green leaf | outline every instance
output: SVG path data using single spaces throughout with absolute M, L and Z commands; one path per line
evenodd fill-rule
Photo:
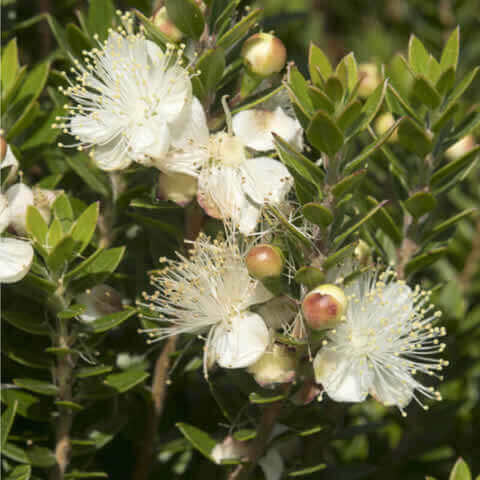
M 5 445 L 15 417 L 18 405 L 18 401 L 15 401 L 6 408 L 1 417 L 0 426 L 1 427 L 0 431 L 1 439 L 0 447 L 3 451 Z
M 337 66 L 336 70 L 336 74 L 341 81 L 345 91 L 347 89 L 350 93 L 353 92 L 358 81 L 358 73 L 357 64 L 353 52 L 352 52 L 342 58 L 342 59 Z
M 168 16 L 175 25 L 184 33 L 190 37 L 198 40 L 204 31 L 205 23 L 202 12 L 194 0 L 166 0 L 165 4 L 167 9 Z
M 136 309 L 132 307 L 127 307 L 126 309 L 120 312 L 115 313 L 104 316 L 97 319 L 87 324 L 87 328 L 92 330 L 95 333 L 99 333 L 107 331 L 119 325 L 137 313 Z
M 132 368 L 127 370 L 120 373 L 116 373 L 108 375 L 105 379 L 104 382 L 106 385 L 114 389 L 119 393 L 123 393 L 133 388 L 144 381 L 150 376 L 148 372 L 134 368 Z
M 308 86 L 308 93 L 313 105 L 313 110 L 324 110 L 330 114 L 333 114 L 335 109 L 334 105 L 328 96 L 322 91 L 318 88 L 314 86 Z
M 313 104 L 308 92 L 309 92 L 309 86 L 306 80 L 300 72 L 295 66 L 291 66 L 288 70 L 288 76 L 287 74 L 289 91 L 293 93 L 293 100 L 301 109 L 307 117 L 311 116 L 313 112 Z
M 475 78 L 480 68 L 480 67 L 476 67 L 471 71 L 457 84 L 448 97 L 446 102 L 442 109 L 444 111 L 451 107 L 451 105 L 457 101 L 469 87 Z
M 412 91 L 413 94 L 416 98 L 418 100 L 432 109 L 437 108 L 441 102 L 441 98 L 439 94 L 435 89 L 435 88 L 426 77 L 420 75 L 415 79 Z
M 82 153 L 73 156 L 64 156 L 65 160 L 68 164 L 84 181 L 86 185 L 94 191 L 106 197 L 109 197 L 111 192 L 110 182 L 108 176 L 96 166 L 89 156 Z
M 87 35 L 76 25 L 72 23 L 69 23 L 66 28 L 66 36 L 69 44 L 74 54 L 78 57 L 83 57 L 82 52 L 91 50 L 95 45 Z
M 421 191 L 422 192 L 417 192 L 410 196 L 404 203 L 407 210 L 417 219 L 429 212 L 433 210 L 436 206 L 437 202 L 436 198 L 429 192 Z
M 85 308 L 83 305 L 75 304 L 68 306 L 70 307 L 58 313 L 57 316 L 60 319 L 64 320 L 68 320 L 70 319 L 78 316 L 84 312 Z
M 96 229 L 99 212 L 99 202 L 96 202 L 88 207 L 74 223 L 71 228 L 70 235 L 76 243 L 75 252 L 80 253 L 88 246 L 95 230 Z
M 367 128 L 376 116 L 380 109 L 383 103 L 388 85 L 388 81 L 385 81 L 379 85 L 368 98 L 363 107 L 361 112 L 362 114 L 362 119 L 358 126 L 355 130 L 354 134 L 358 132 L 362 131 Z
M 302 232 L 291 223 L 288 220 L 282 213 L 279 209 L 272 205 L 269 205 L 268 208 L 282 224 L 285 228 L 287 232 L 294 238 L 299 241 L 304 245 L 309 248 L 311 248 L 311 242 L 309 238 L 305 236 Z
M 339 113 L 336 119 L 338 127 L 345 132 L 347 128 L 351 126 L 360 116 L 362 112 L 363 106 L 360 100 L 356 99 L 347 104 Z
M 2 389 L 0 393 L 2 402 L 9 406 L 17 402 L 17 413 L 22 416 L 33 420 L 45 422 L 50 421 L 47 405 L 37 397 L 29 393 L 19 390 L 9 388 L 11 389 Z
M 440 61 L 440 65 L 442 72 L 444 72 L 452 68 L 456 71 L 458 63 L 460 46 L 460 28 L 458 25 L 457 27 L 450 36 L 442 52 Z
M 297 270 L 294 279 L 298 284 L 302 284 L 306 286 L 309 290 L 323 283 L 325 279 L 325 273 L 318 268 L 310 266 L 303 266 Z
M 87 18 L 87 24 L 89 31 L 92 36 L 98 34 L 100 40 L 103 41 L 108 37 L 108 29 L 114 27 L 115 9 L 112 0 L 93 0 L 95 1 L 90 1 Z
M 39 394 L 50 396 L 55 396 L 58 392 L 58 387 L 50 383 L 38 380 L 25 378 L 17 378 L 13 379 L 13 383 L 19 387 Z
M 392 240 L 396 245 L 400 244 L 403 238 L 402 233 L 384 206 L 378 212 L 375 218 L 376 223 Z M 373 197 L 368 195 L 367 200 L 371 207 L 378 205 L 378 201 Z
M 428 64 L 430 55 L 425 48 L 423 44 L 418 38 L 413 35 L 412 34 L 409 41 L 408 52 L 408 58 L 409 64 L 413 71 L 418 74 L 427 74 L 426 68 Z
M 302 177 L 314 184 L 320 191 L 323 187 L 323 183 L 324 175 L 323 171 L 310 160 L 304 156 L 291 145 L 273 132 L 274 141 L 276 149 L 281 160 L 286 166 L 294 170 Z
M 318 150 L 325 153 L 330 156 L 334 156 L 343 145 L 344 139 L 343 134 L 334 121 L 326 112 L 318 111 L 312 119 L 310 124 L 306 132 L 308 138 L 311 144 Z
M 73 210 L 69 200 L 66 194 L 63 193 L 57 197 L 52 206 L 52 210 L 54 214 L 60 221 L 62 225 L 64 232 L 68 232 L 70 229 L 74 219 Z
M 62 273 L 62 271 L 66 270 L 68 264 L 75 259 L 74 254 L 76 243 L 74 239 L 69 235 L 63 238 L 56 246 L 47 258 L 47 264 L 50 270 L 55 273 Z
M 378 212 L 378 210 L 384 206 L 388 201 L 384 201 L 373 208 L 359 221 L 340 235 L 336 236 L 333 242 L 337 246 L 342 244 L 350 235 L 356 231 L 366 222 L 374 215 Z
M 331 188 L 332 193 L 337 200 L 342 197 L 347 193 L 353 191 L 363 179 L 366 173 L 366 170 L 358 170 L 352 174 L 343 178 L 338 182 Z
M 6 478 L 6 480 L 29 480 L 31 475 L 31 466 L 29 465 L 18 465 L 10 472 Z
M 70 473 L 66 474 L 64 478 L 67 479 L 74 479 L 93 478 L 109 478 L 108 474 L 104 472 L 82 472 L 75 470 Z
M 327 79 L 331 75 L 333 71 L 330 62 L 327 57 L 320 48 L 315 45 L 314 43 L 310 43 L 308 59 L 308 62 L 310 77 L 312 81 L 315 85 L 322 85 L 325 79 Z
M 137 16 L 144 27 L 148 38 L 158 45 L 163 49 L 165 49 L 167 45 L 171 43 L 171 40 L 149 19 L 138 10 L 134 10 L 135 15 Z
M 73 411 L 80 411 L 84 409 L 85 408 L 81 405 L 75 402 L 69 401 L 65 401 L 57 400 L 54 404 L 60 407 L 64 407 L 69 409 Z
M 84 367 L 77 370 L 76 373 L 77 378 L 86 378 L 94 376 L 96 376 L 108 373 L 112 371 L 113 367 L 108 365 L 96 365 L 98 366 L 90 367 Z
M 423 158 L 426 155 L 432 151 L 433 147 L 432 134 L 422 129 L 419 125 L 409 118 L 407 116 L 398 127 L 398 140 L 406 149 L 418 155 Z
M 464 218 L 469 216 L 477 210 L 474 208 L 469 208 L 455 215 L 449 219 L 434 226 L 431 230 L 427 232 L 423 239 L 425 243 L 432 240 L 434 238 L 457 223 Z
M 18 59 L 18 51 L 16 38 L 14 38 L 2 49 L 1 62 L 1 69 L 2 73 L 1 78 L 2 95 L 10 89 L 14 84 L 18 74 L 20 67 Z
M 217 85 L 221 79 L 226 66 L 226 61 L 223 49 L 219 48 L 213 48 L 205 51 L 199 59 L 196 67 L 200 72 L 200 80 L 207 91 L 213 91 L 216 89 Z
M 405 268 L 405 272 L 407 276 L 412 274 L 417 271 L 422 270 L 429 266 L 435 262 L 439 259 L 446 255 L 448 248 L 446 247 L 439 248 L 433 249 L 425 253 L 420 254 L 414 257 L 407 264 Z
M 325 91 L 332 101 L 332 102 L 337 103 L 342 99 L 344 91 L 342 83 L 338 77 L 332 74 L 327 80 L 325 84 Z
M 7 321 L 7 322 L 20 330 L 24 331 L 33 335 L 47 336 L 50 335 L 50 330 L 43 316 L 39 314 L 35 315 L 17 310 L 1 311 L 2 319 Z
M 47 250 L 50 251 L 57 245 L 64 235 L 63 229 L 61 223 L 59 219 L 55 217 L 52 222 L 49 229 L 47 234 L 46 245 Z
M 311 222 L 319 226 L 323 227 L 327 227 L 333 220 L 333 215 L 331 211 L 326 207 L 321 204 L 311 202 L 306 204 L 302 208 L 302 212 L 305 217 Z
M 416 112 L 412 109 L 408 103 L 402 96 L 393 86 L 389 84 L 388 89 L 389 94 L 393 95 L 393 99 L 400 108 L 398 107 L 399 113 L 408 115 L 417 121 L 418 123 L 423 124 L 422 120 Z
M 277 395 L 260 395 L 260 394 L 256 392 L 252 392 L 249 396 L 249 401 L 254 404 L 267 404 L 277 402 L 282 400 L 286 398 L 287 397 L 283 394 Z
M 471 480 L 471 474 L 468 466 L 464 460 L 460 457 L 456 462 L 450 473 L 449 480 Z
M 32 205 L 27 206 L 27 217 L 26 219 L 27 231 L 33 238 L 38 244 L 41 248 L 45 245 L 47 237 L 48 227 L 39 211 Z
M 244 17 L 238 22 L 236 22 L 234 26 L 219 38 L 217 42 L 217 46 L 223 48 L 226 52 L 245 36 L 249 31 L 257 22 L 260 18 L 262 14 L 262 10 L 257 8 L 252 10 L 249 14 Z
M 334 266 L 339 264 L 342 260 L 348 256 L 353 255 L 354 251 L 357 246 L 357 241 L 352 243 L 347 245 L 348 246 L 343 247 L 332 254 L 325 259 L 322 266 L 326 270 L 327 270 Z
M 451 90 L 454 85 L 455 81 L 455 71 L 452 67 L 441 74 L 436 84 L 436 88 L 440 95 L 444 95 Z
M 395 131 L 404 121 L 404 117 L 402 117 L 393 124 L 384 134 L 379 137 L 375 139 L 374 143 L 370 144 L 361 151 L 359 155 L 358 155 L 347 164 L 344 169 L 344 174 L 349 174 L 358 169 L 359 168 L 363 167 L 363 165 L 368 158 L 379 149 L 381 149 Z
M 309 475 L 318 471 L 324 470 L 328 466 L 325 464 L 319 464 L 317 465 L 299 470 L 297 470 L 288 474 L 289 477 L 293 477 Z
M 448 180 L 450 179 L 466 168 L 468 168 L 475 160 L 479 151 L 480 151 L 480 146 L 476 146 L 471 150 L 461 157 L 455 160 L 451 161 L 444 166 L 437 170 L 432 176 L 429 184 L 433 187 L 437 187 L 438 185 L 442 184 L 444 180 Z
M 5 444 L 4 449 L 2 449 L 2 455 L 16 462 L 27 464 L 30 462 L 24 450 L 9 442 Z
M 215 440 L 212 438 L 205 432 L 193 426 L 186 423 L 176 423 L 176 426 L 180 431 L 185 438 L 190 442 L 192 446 L 204 455 L 208 459 L 212 460 L 211 453 L 216 444 Z

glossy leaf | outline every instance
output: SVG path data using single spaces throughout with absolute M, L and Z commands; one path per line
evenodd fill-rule
M 49 329 L 44 316 L 40 314 L 34 315 L 30 312 L 23 312 L 18 309 L 16 310 L 5 310 L 1 312 L 2 319 L 7 321 L 10 324 L 21 330 L 34 335 L 46 336 L 50 335 L 50 329 Z
M 476 146 L 471 150 L 461 157 L 455 160 L 451 161 L 439 169 L 433 174 L 430 181 L 430 185 L 435 187 L 441 184 L 446 180 L 450 179 L 469 166 L 474 162 L 477 157 L 480 150 L 480 146 Z
M 115 7 L 112 0 L 96 0 L 90 2 L 87 17 L 87 24 L 91 35 L 98 35 L 101 41 L 106 39 L 108 35 L 108 29 L 114 27 L 113 22 L 115 15 Z
M 330 62 L 327 57 L 322 50 L 313 43 L 310 43 L 309 51 L 308 62 L 310 77 L 312 81 L 316 85 L 322 85 L 324 81 L 331 75 L 333 71 Z
M 212 438 L 205 432 L 193 426 L 186 423 L 177 423 L 176 426 L 180 431 L 185 438 L 189 441 L 192 446 L 200 452 L 206 457 L 210 460 L 212 460 L 211 453 L 216 444 L 215 440 Z
M 460 46 L 460 29 L 458 26 L 452 33 L 449 38 L 445 45 L 441 55 L 440 64 L 442 72 L 444 72 L 451 68 L 456 71 L 458 63 Z
M 179 29 L 180 30 L 187 35 L 195 39 L 199 39 L 203 32 L 205 24 L 202 12 L 197 4 L 194 0 L 166 0 L 165 4 L 167 9 L 168 16 Z
M 149 377 L 149 373 L 143 370 L 132 368 L 127 370 L 120 373 L 114 373 L 109 375 L 105 378 L 104 383 L 108 386 L 114 389 L 119 393 L 123 393 L 133 388 L 144 381 Z
M 74 249 L 76 253 L 82 253 L 89 244 L 97 225 L 97 223 L 99 212 L 99 203 L 97 202 L 88 207 L 80 216 L 71 227 L 70 235 L 76 244 Z
M 6 479 L 7 480 L 29 480 L 31 475 L 31 466 L 29 465 L 18 465 L 5 477 Z
M 471 475 L 470 470 L 468 466 L 465 461 L 460 457 L 456 462 L 450 473 L 449 480 L 471 480 Z
M 50 383 L 34 379 L 22 378 L 15 378 L 13 381 L 15 385 L 21 388 L 43 395 L 52 396 L 56 395 L 58 391 L 58 387 Z
M 324 227 L 328 226 L 333 220 L 333 215 L 331 211 L 326 207 L 321 204 L 317 203 L 306 203 L 302 208 L 302 212 L 305 217 L 311 222 L 319 226 Z
M 408 58 L 409 64 L 413 71 L 418 74 L 426 74 L 426 68 L 428 64 L 430 54 L 428 53 L 423 44 L 415 35 L 411 35 L 409 42 L 408 51 Z
M 424 104 L 433 109 L 437 108 L 440 104 L 441 98 L 439 94 L 435 88 L 425 76 L 418 76 L 415 80 L 412 91 L 415 97 Z
M 127 307 L 125 310 L 98 318 L 93 321 L 88 323 L 87 328 L 91 330 L 95 333 L 99 333 L 107 331 L 121 324 L 125 321 L 132 316 L 137 313 L 136 309 L 132 307 Z
M 244 17 L 234 25 L 231 29 L 226 32 L 219 38 L 217 42 L 217 46 L 223 48 L 226 52 L 235 45 L 239 41 L 248 34 L 249 30 L 255 25 L 262 15 L 262 11 L 259 9 L 253 9 L 249 14 Z
M 406 265 L 405 270 L 406 275 L 410 275 L 420 270 L 422 270 L 434 263 L 441 258 L 446 255 L 447 251 L 447 247 L 440 247 L 442 248 L 433 249 L 425 253 L 420 254 L 412 258 Z
M 205 51 L 199 59 L 196 67 L 200 72 L 200 79 L 207 91 L 214 91 L 221 78 L 226 66 L 225 54 L 222 48 L 216 48 Z

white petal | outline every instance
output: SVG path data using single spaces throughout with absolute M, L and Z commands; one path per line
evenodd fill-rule
M 166 123 L 162 121 L 152 122 L 147 126 L 136 126 L 131 130 L 129 140 L 130 156 L 135 160 L 141 163 L 148 157 L 155 158 L 163 156 L 168 150 L 170 142 L 170 134 L 169 129 Z
M 125 169 L 130 165 L 132 161 L 126 153 L 122 145 L 116 142 L 112 142 L 104 146 L 96 147 L 93 151 L 93 159 L 96 165 L 101 169 L 105 171 L 112 171 Z
M 367 396 L 373 380 L 373 371 L 362 361 L 348 356 L 350 352 L 346 352 L 342 354 L 326 348 L 322 348 L 317 354 L 313 364 L 316 382 L 321 384 L 330 398 L 339 402 L 362 402 Z
M 299 142 L 303 140 L 302 128 L 297 120 L 292 118 L 285 114 L 281 107 L 277 107 L 274 112 L 266 110 L 256 109 L 243 111 L 235 115 L 232 120 L 232 125 L 235 135 L 241 139 L 247 147 L 260 151 L 274 150 L 274 146 L 272 132 L 276 133 L 286 141 L 290 143 L 295 143 L 296 146 L 301 147 Z
M 286 167 L 281 163 L 268 157 L 259 157 L 248 160 L 242 167 L 245 174 L 245 181 L 243 185 L 244 190 L 252 200 L 259 204 L 267 203 L 274 204 L 281 202 L 289 192 L 293 184 L 293 178 Z
M 19 166 L 19 163 L 12 150 L 9 144 L 7 148 L 5 156 L 3 160 L 0 164 L 0 169 L 11 167 L 10 171 L 9 171 L 7 179 L 7 183 L 12 180 L 15 176 Z
M 284 471 L 284 462 L 282 457 L 276 448 L 270 448 L 268 451 L 258 462 L 263 471 L 266 480 L 279 480 L 282 478 Z
M 390 371 L 385 371 L 380 374 L 376 371 L 370 390 L 370 394 L 378 401 L 387 406 L 396 406 L 400 408 L 404 408 L 409 404 L 413 397 L 414 385 L 415 381 L 409 376 L 406 378 L 401 378 L 397 374 Z
M 217 362 L 221 367 L 228 368 L 241 368 L 246 367 L 256 362 L 263 354 L 269 343 L 269 335 L 267 327 L 259 315 L 251 312 L 245 312 L 232 318 L 229 326 L 221 324 L 216 327 L 213 336 L 211 344 L 215 352 L 215 357 Z
M 7 199 L 4 195 L 0 193 L 0 235 L 7 228 L 10 222 L 10 215 L 8 207 L 8 203 Z
M 28 242 L 12 238 L 0 238 L 0 283 L 13 283 L 21 280 L 28 272 L 33 261 L 34 252 L 32 247 Z
M 12 225 L 16 232 L 22 234 L 26 232 L 26 215 L 27 207 L 34 204 L 34 197 L 33 192 L 29 187 L 22 183 L 18 183 L 11 186 L 5 193 L 8 203 L 10 219 L 10 224 Z
M 197 192 L 197 178 L 181 173 L 172 173 L 170 174 L 161 174 L 158 181 L 159 193 L 162 198 L 172 201 L 182 206 L 184 206 L 190 202 L 195 196 Z
M 238 225 L 239 231 L 245 235 L 252 233 L 255 229 L 257 225 L 260 218 L 261 209 L 246 199 L 243 203 L 243 206 L 239 210 L 237 214 L 232 217 L 233 221 Z
M 291 322 L 295 317 L 297 313 L 294 303 L 290 299 L 284 296 L 274 298 L 270 301 L 262 305 L 258 309 L 258 313 L 261 315 L 268 327 L 275 329 L 279 329 L 283 326 Z

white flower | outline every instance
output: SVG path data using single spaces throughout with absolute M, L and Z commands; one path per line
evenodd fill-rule
M 418 372 L 435 376 L 448 362 L 430 356 L 442 352 L 445 346 L 437 338 L 445 334 L 445 328 L 433 327 L 433 322 L 440 316 L 440 312 L 432 312 L 433 305 L 428 304 L 429 294 L 418 287 L 413 291 L 402 281 L 397 280 L 394 273 L 389 270 L 379 275 L 367 274 L 347 285 L 345 291 L 349 299 L 345 321 L 329 332 L 324 346 L 317 354 L 314 361 L 314 368 L 317 383 L 321 383 L 327 394 L 335 401 L 362 402 L 369 393 L 386 406 L 396 405 L 401 411 L 414 399 L 426 409 L 417 396 L 417 392 L 429 398 L 440 399 L 440 394 L 431 387 L 426 387 L 413 376 Z
M 34 252 L 32 247 L 28 242 L 13 238 L 7 237 L 0 237 L 0 283 L 11 283 L 19 281 L 27 274 L 33 261 Z M 6 229 L 10 222 L 10 213 L 7 199 L 4 195 L 0 194 L 0 235 Z
M 26 215 L 28 206 L 34 205 L 34 194 L 31 188 L 23 183 L 16 183 L 8 188 L 5 194 L 7 199 L 10 218 L 10 224 L 18 234 L 26 234 Z
M 261 316 L 248 310 L 252 305 L 262 303 L 272 298 L 272 294 L 258 281 L 249 276 L 244 260 L 244 255 L 232 240 L 212 242 L 202 234 L 194 243 L 189 258 L 179 255 L 179 261 L 163 260 L 168 263 L 167 268 L 152 276 L 152 283 L 157 289 L 153 295 L 143 297 L 150 302 L 143 305 L 150 309 L 150 314 L 144 315 L 148 318 L 162 321 L 163 325 L 150 331 L 150 335 L 161 339 L 181 333 L 200 334 L 207 334 L 204 359 L 205 373 L 207 364 L 215 362 L 225 368 L 241 368 L 252 364 L 263 354 L 270 341 L 269 332 Z
M 6 168 L 10 167 L 10 171 L 8 172 L 7 179 L 2 182 L 9 183 L 14 179 L 18 170 L 19 163 L 12 150 L 9 144 L 6 147 L 5 157 L 2 160 L 0 164 L 0 169 Z
M 220 464 L 225 460 L 240 459 L 247 456 L 249 452 L 247 443 L 237 440 L 231 436 L 227 436 L 221 443 L 217 443 L 210 453 L 210 457 L 211 456 L 215 463 Z
M 245 110 L 233 116 L 232 125 L 234 134 L 248 147 L 258 151 L 264 151 L 273 150 L 275 147 L 272 133 L 276 133 L 286 141 L 292 144 L 300 150 L 303 150 L 303 130 L 298 120 L 286 115 L 281 107 L 277 107 L 274 111 L 259 109 Z
M 69 115 L 60 126 L 77 138 L 79 150 L 92 146 L 91 156 L 102 170 L 117 170 L 127 168 L 133 160 L 150 166 L 167 152 L 178 130 L 190 122 L 192 103 L 192 89 L 189 72 L 182 66 L 182 50 L 178 51 L 170 45 L 164 53 L 155 43 L 148 40 L 141 34 L 128 33 L 123 30 L 119 33 L 111 31 L 107 40 L 86 54 L 85 64 L 75 61 L 75 83 L 71 82 L 69 87 L 60 90 L 74 101 L 74 105 L 68 108 Z M 127 13 L 122 19 L 127 23 L 131 20 Z M 181 119 L 182 124 L 175 123 Z

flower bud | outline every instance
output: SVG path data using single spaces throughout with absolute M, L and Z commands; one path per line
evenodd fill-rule
M 296 361 L 294 353 L 289 351 L 288 348 L 282 345 L 275 344 L 272 348 L 266 351 L 260 359 L 252 365 L 248 367 L 248 371 L 253 375 L 257 383 L 263 387 L 271 386 L 278 383 L 290 383 L 295 377 L 295 373 Z
M 355 257 L 361 265 L 366 265 L 369 261 L 371 258 L 371 249 L 369 245 L 367 243 L 360 239 L 355 249 L 354 250 L 354 255 Z
M 390 112 L 385 112 L 378 116 L 375 122 L 375 129 L 376 133 L 380 136 L 384 134 L 394 125 L 395 121 L 393 116 Z M 388 143 L 394 143 L 398 141 L 398 136 L 397 129 L 395 129 L 388 139 Z
M 358 89 L 358 95 L 363 98 L 367 97 L 373 93 L 373 92 L 381 82 L 381 78 L 379 70 L 376 64 L 372 63 L 359 64 L 358 69 L 359 77 L 361 78 L 361 82 Z
M 284 262 L 283 254 L 279 248 L 268 244 L 260 244 L 251 248 L 246 257 L 246 263 L 249 274 L 260 280 L 269 277 L 275 277 L 280 275 L 282 271 Z
M 445 153 L 445 154 L 449 160 L 455 160 L 461 157 L 467 153 L 474 148 L 475 144 L 475 138 L 471 135 L 467 135 L 451 146 Z
M 100 284 L 85 292 L 79 295 L 76 299 L 77 303 L 84 305 L 85 309 L 83 313 L 79 315 L 81 322 L 90 323 L 96 319 L 122 310 L 122 299 L 120 295 L 116 290 L 105 284 Z
M 197 179 L 189 175 L 181 173 L 173 173 L 171 174 L 160 174 L 158 182 L 158 197 L 161 199 L 166 199 L 174 202 L 181 206 L 184 206 L 190 202 L 195 196 L 197 192 Z
M 241 55 L 247 68 L 253 73 L 262 77 L 267 77 L 282 70 L 285 66 L 287 54 L 285 47 L 281 40 L 271 34 L 263 33 L 257 33 L 248 38 L 245 42 L 242 48 Z
M 173 42 L 179 42 L 183 38 L 183 34 L 169 18 L 166 7 L 164 6 L 157 10 L 153 15 L 152 20 L 155 26 L 166 36 Z
M 28 206 L 34 204 L 34 198 L 33 191 L 26 185 L 22 183 L 17 183 L 8 188 L 5 194 L 7 199 L 10 216 L 10 224 L 14 229 L 17 234 L 26 234 L 26 214 Z
M 237 440 L 231 436 L 227 436 L 222 443 L 217 443 L 212 450 L 210 454 L 215 463 L 220 464 L 225 460 L 240 459 L 248 455 L 248 447 L 247 443 Z
M 342 289 L 332 284 L 326 284 L 317 287 L 308 293 L 305 297 L 302 303 L 302 311 L 307 323 L 311 328 L 320 330 L 334 327 L 340 322 L 347 306 L 347 299 Z

